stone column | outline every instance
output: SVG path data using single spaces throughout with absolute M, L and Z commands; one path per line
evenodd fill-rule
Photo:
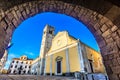
M 45 58 L 41 58 L 40 65 L 40 75 L 41 75 L 45 74 L 43 73 L 44 71 L 45 59 Z
M 70 68 L 69 59 L 69 49 L 67 47 L 66 52 L 66 66 L 67 74 L 68 76 L 70 72 Z
M 44 74 L 45 76 L 46 74 L 46 64 L 47 58 L 46 56 L 45 63 Z
M 78 55 L 80 63 L 80 68 L 81 68 L 80 72 L 85 72 L 85 69 L 83 68 L 85 68 L 84 61 L 84 60 L 81 47 L 80 42 L 78 42 Z
M 50 55 L 50 76 L 52 76 L 52 59 L 53 55 Z

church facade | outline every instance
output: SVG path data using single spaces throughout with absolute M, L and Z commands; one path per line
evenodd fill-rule
M 105 73 L 105 69 L 103 64 L 101 54 L 90 47 L 83 43 L 79 40 L 70 35 L 69 34 L 67 31 L 63 31 L 59 32 L 55 35 L 54 34 L 54 28 L 47 25 L 46 26 L 43 32 L 43 37 L 42 42 L 40 55 L 41 57 L 41 62 L 40 73 L 46 75 L 68 75 L 76 73 L 74 72 L 91 73 Z

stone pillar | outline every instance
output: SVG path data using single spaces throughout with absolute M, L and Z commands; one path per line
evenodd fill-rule
M 45 76 L 46 74 L 46 64 L 47 58 L 46 56 L 45 63 L 44 74 Z
M 66 66 L 67 74 L 65 74 L 69 76 L 70 70 L 69 57 L 69 49 L 67 47 L 66 52 Z
M 50 76 L 52 76 L 52 57 L 54 56 L 50 55 Z
M 80 72 L 85 72 L 85 69 L 83 68 L 85 68 L 83 55 L 82 52 L 81 45 L 80 47 L 80 42 L 78 42 L 78 55 L 80 63 L 80 68 L 81 68 Z
M 43 75 L 45 62 L 45 58 L 41 58 L 40 65 L 40 75 Z

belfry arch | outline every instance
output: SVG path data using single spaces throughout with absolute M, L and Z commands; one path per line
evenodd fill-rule
M 105 14 L 93 9 L 93 11 L 90 7 L 90 9 L 81 5 L 77 5 L 70 2 L 67 3 L 66 1 L 47 1 L 41 0 L 39 1 L 33 1 L 22 3 L 18 5 L 14 5 L 14 6 L 8 9 L 4 10 L 1 9 L 0 18 L 0 58 L 1 58 L 4 52 L 4 51 L 8 44 L 14 31 L 20 23 L 26 19 L 39 13 L 46 12 L 53 12 L 68 15 L 80 21 L 87 26 L 87 28 L 91 31 L 95 38 L 100 48 L 100 49 L 108 76 L 109 76 L 110 80 L 119 80 L 120 78 L 120 21 L 120 8 L 117 6 L 113 5 L 108 11 L 109 12 Z M 111 14 L 112 12 L 110 11 L 115 10 L 116 14 L 115 12 L 112 16 Z

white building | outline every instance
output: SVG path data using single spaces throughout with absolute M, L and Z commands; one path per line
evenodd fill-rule
M 33 60 L 32 59 L 28 59 L 27 56 L 23 55 L 25 56 L 21 56 L 20 58 L 13 58 L 13 59 L 10 65 L 9 70 L 9 74 L 30 74 L 31 65 Z
M 36 75 L 40 74 L 40 57 L 39 57 L 34 60 L 33 61 L 31 65 L 31 74 Z
M 6 62 L 7 61 L 8 53 L 6 49 L 3 56 L 0 60 L 0 72 L 1 74 L 3 70 Z

